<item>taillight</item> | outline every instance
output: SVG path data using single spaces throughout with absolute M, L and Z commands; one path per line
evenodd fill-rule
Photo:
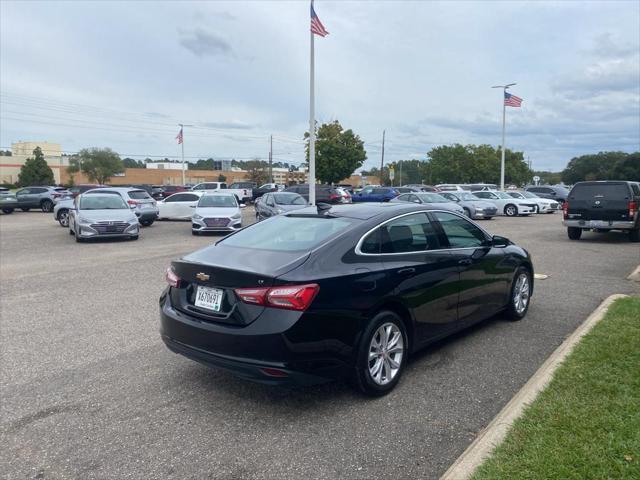
M 130 199 L 128 201 L 127 199 L 127 203 L 132 206 L 134 206 L 138 204 L 138 202 L 134 200 Z
M 634 217 L 638 210 L 638 206 L 636 202 L 634 201 L 630 201 L 628 204 L 629 213 L 629 217 L 632 218 Z
M 175 288 L 179 288 L 180 283 L 180 279 L 174 271 L 172 267 L 168 267 L 165 273 L 165 279 L 168 285 Z
M 307 284 L 305 285 L 291 285 L 268 288 L 243 288 L 235 290 L 236 295 L 245 303 L 272 307 L 276 308 L 300 311 L 306 310 L 310 305 L 319 291 L 319 286 L 316 284 Z
M 562 207 L 563 209 L 563 215 L 566 220 L 568 218 L 568 214 L 569 204 L 568 200 L 565 200 Z
M 235 292 L 236 294 L 244 303 L 260 305 L 265 305 L 268 288 L 245 288 L 241 289 L 236 289 Z
M 337 200 L 341 198 L 341 196 L 337 194 L 330 194 L 329 200 Z

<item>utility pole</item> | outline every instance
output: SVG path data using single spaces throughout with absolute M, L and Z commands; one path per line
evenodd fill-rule
M 490 88 L 502 88 L 503 90 L 502 104 L 503 108 L 502 129 L 502 139 L 501 160 L 501 164 L 500 187 L 501 191 L 504 191 L 505 169 L 505 128 L 506 110 L 505 95 L 508 88 L 512 86 L 516 85 L 516 83 L 509 83 L 511 84 L 494 86 Z
M 382 186 L 383 180 L 383 174 L 384 158 L 385 138 L 385 130 L 383 130 L 382 145 L 381 157 L 380 172 L 380 183 Z
M 273 151 L 273 135 L 271 135 L 270 138 L 269 162 L 269 179 L 270 183 L 273 183 L 272 165 Z
M 399 171 L 400 169 L 399 180 L 399 186 L 402 186 L 402 160 L 399 161 L 400 166 Z

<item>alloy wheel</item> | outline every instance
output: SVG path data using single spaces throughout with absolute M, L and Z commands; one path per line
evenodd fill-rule
M 63 211 L 58 214 L 58 220 L 61 226 L 66 227 L 70 226 L 69 225 L 69 215 L 67 211 Z
M 377 384 L 382 386 L 387 384 L 393 380 L 400 370 L 402 363 L 404 351 L 404 342 L 402 333 L 396 324 L 388 322 L 380 326 L 373 335 L 370 343 L 368 357 L 368 366 L 371 379 Z
M 525 273 L 521 273 L 518 277 L 515 284 L 513 296 L 513 301 L 514 307 L 517 313 L 521 315 L 526 309 L 529 301 L 530 295 L 530 284 L 528 275 Z

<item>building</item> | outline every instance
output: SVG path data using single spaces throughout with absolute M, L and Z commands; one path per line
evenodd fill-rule
M 28 158 L 32 158 L 35 148 L 40 147 L 44 155 L 45 160 L 53 172 L 55 184 L 60 184 L 64 173 L 60 173 L 69 166 L 69 157 L 63 154 L 61 145 L 44 141 L 28 141 L 26 142 L 17 142 L 12 144 L 11 148 L 12 156 L 0 156 L 0 183 L 14 184 L 18 181 L 18 177 L 21 168 Z
M 308 181 L 308 174 L 306 170 L 294 171 L 290 171 L 286 168 L 272 168 L 273 183 L 288 185 L 292 184 L 305 183 Z
M 188 168 L 188 164 L 186 161 L 184 164 L 180 162 L 149 162 L 145 164 L 147 169 L 158 169 L 186 171 Z

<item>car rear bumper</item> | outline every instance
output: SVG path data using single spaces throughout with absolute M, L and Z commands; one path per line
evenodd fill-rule
M 159 211 L 157 210 L 152 209 L 146 210 L 147 209 L 139 211 L 135 211 L 135 213 L 139 220 L 140 221 L 156 220 L 158 217 Z
M 202 321 L 175 309 L 171 304 L 170 295 L 163 294 L 160 300 L 160 330 L 161 338 L 170 350 L 206 365 L 223 368 L 245 379 L 273 385 L 306 385 L 320 383 L 344 376 L 351 371 L 347 365 L 327 348 L 317 348 L 323 343 L 316 341 L 299 343 L 300 333 L 295 329 L 301 317 L 300 312 L 270 311 L 247 326 L 242 326 Z
M 628 230 L 636 229 L 639 226 L 633 221 L 587 220 L 563 220 L 563 225 L 567 227 L 572 227 L 586 229 L 605 229 Z

